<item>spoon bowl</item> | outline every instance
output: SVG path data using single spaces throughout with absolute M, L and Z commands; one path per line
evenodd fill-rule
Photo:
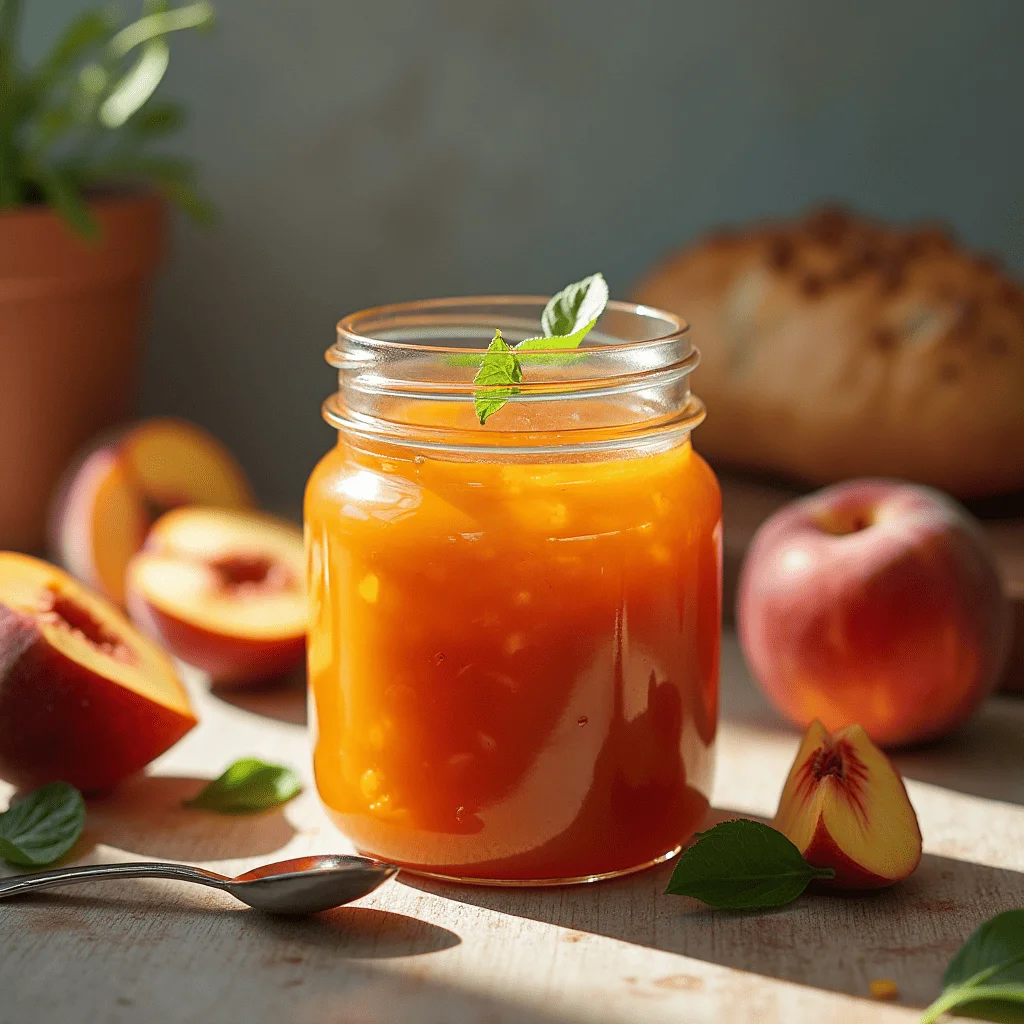
M 297 858 L 261 866 L 231 878 L 203 868 L 164 862 L 82 865 L 0 879 L 0 899 L 40 890 L 91 880 L 120 880 L 132 878 L 161 878 L 206 885 L 226 892 L 252 908 L 266 913 L 292 915 L 311 914 L 347 904 L 367 895 L 398 872 L 397 866 L 354 855 L 321 855 Z
M 236 877 L 225 886 L 226 891 L 251 907 L 268 913 L 303 914 L 314 913 L 346 904 L 369 894 L 398 871 L 396 866 L 353 855 L 323 855 L 298 858 L 258 867 Z

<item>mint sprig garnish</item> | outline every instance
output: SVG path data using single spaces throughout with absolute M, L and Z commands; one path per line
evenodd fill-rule
M 250 757 L 237 760 L 219 777 L 211 782 L 194 798 L 183 802 L 183 806 L 226 814 L 254 814 L 286 803 L 302 790 L 301 780 L 292 769 Z
M 931 1024 L 953 1009 L 963 1009 L 966 1015 L 986 1020 L 1017 1020 L 1017 1016 L 1007 1017 L 1014 1009 L 1024 1020 L 1024 909 L 1015 909 L 1000 914 L 981 924 L 972 934 L 950 963 L 944 975 L 942 995 L 926 1009 L 919 1024 Z
M 474 393 L 476 414 L 483 425 L 489 416 L 502 407 L 516 390 L 514 386 L 522 381 L 522 368 L 513 348 L 505 342 L 499 329 L 496 329 L 494 338 L 490 343 L 473 384 L 489 386 L 508 385 Z
M 548 302 L 541 319 L 544 338 L 565 338 L 573 335 L 585 327 L 589 331 L 604 310 L 609 297 L 608 287 L 601 273 L 597 273 L 564 288 Z
M 83 831 L 86 813 L 82 795 L 76 788 L 65 782 L 55 782 L 34 790 L 0 815 L 0 858 L 12 864 L 23 867 L 38 867 L 53 863 L 70 851 Z
M 576 349 L 592 328 L 607 305 L 609 293 L 605 280 L 599 272 L 559 291 L 547 304 L 542 314 L 542 336 L 523 340 L 512 348 L 502 337 L 500 330 L 496 330 L 473 383 L 487 389 L 475 391 L 474 397 L 476 412 L 482 425 L 514 395 L 518 393 L 517 385 L 522 382 L 523 362 L 518 353 L 534 350 Z M 534 357 L 532 362 L 543 357 Z
M 698 834 L 696 843 L 680 856 L 666 891 L 670 894 L 690 896 L 718 909 L 757 909 L 778 906 L 791 902 L 801 895 L 812 880 L 833 878 L 835 873 L 831 868 L 816 868 L 807 863 L 797 847 L 783 834 L 762 823 L 747 819 L 736 819 L 720 823 L 708 831 Z

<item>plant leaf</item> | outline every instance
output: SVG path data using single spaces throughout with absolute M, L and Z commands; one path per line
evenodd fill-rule
M 569 365 L 582 358 L 583 354 L 574 352 L 596 323 L 596 319 L 591 321 L 572 334 L 565 336 L 537 337 L 524 340 L 514 347 L 522 366 L 552 365 L 561 366 Z M 557 353 L 551 350 L 564 350 L 564 354 Z
M 474 394 L 476 410 L 481 426 L 519 390 L 511 386 L 503 390 L 494 386 L 521 384 L 523 364 L 564 364 L 576 357 L 541 351 L 535 355 L 518 355 L 539 350 L 574 350 L 594 326 L 608 302 L 608 288 L 603 276 L 599 273 L 564 288 L 548 302 L 542 314 L 543 336 L 524 340 L 511 349 L 497 330 L 473 383 L 488 385 L 495 389 L 485 392 L 479 391 Z M 456 366 L 460 357 L 456 356 L 451 359 Z
M 0 815 L 0 857 L 12 864 L 25 867 L 36 867 L 50 864 L 64 856 L 74 845 L 83 831 L 85 820 L 85 806 L 81 793 L 66 782 L 55 782 L 35 790 Z
M 797 847 L 785 836 L 766 825 L 749 819 L 736 819 L 721 823 L 710 830 L 699 834 L 696 843 L 682 854 L 676 866 L 666 892 L 670 894 L 691 896 L 713 907 L 725 909 L 749 909 L 779 906 L 797 899 L 813 879 L 835 877 L 831 869 L 813 867 L 806 862 Z
M 112 19 L 108 13 L 94 10 L 84 12 L 70 23 L 45 57 L 39 62 L 31 79 L 30 88 L 34 100 L 41 100 L 87 51 L 96 46 L 113 33 L 115 27 Z
M 184 108 L 179 104 L 171 102 L 153 103 L 148 104 L 131 117 L 127 125 L 137 135 L 145 137 L 159 137 L 175 132 L 185 124 L 186 117 Z
M 496 329 L 494 338 L 490 343 L 473 383 L 488 389 L 475 392 L 474 397 L 476 413 L 481 424 L 485 424 L 488 418 L 505 404 L 511 396 L 517 393 L 518 389 L 514 386 L 522 381 L 522 370 L 514 351 L 504 340 L 499 329 Z
M 20 0 L 0 0 L 0 208 L 19 206 L 23 197 L 18 172 L 18 162 L 15 138 L 21 90 L 19 86 L 18 60 L 16 40 L 20 19 Z
M 174 180 L 169 179 L 157 179 L 157 183 L 162 194 L 172 203 L 180 209 L 194 222 L 205 227 L 211 226 L 217 222 L 217 209 L 209 202 L 188 182 L 184 180 Z
M 68 133 L 80 125 L 78 109 L 74 102 L 67 102 L 61 105 L 47 109 L 38 114 L 35 120 L 35 133 L 31 151 L 35 156 L 42 152 L 64 135 Z
M 165 75 L 170 60 L 170 49 L 166 41 L 161 38 L 154 38 L 144 45 L 141 55 L 110 92 L 99 108 L 99 118 L 102 124 L 109 129 L 115 129 L 126 123 L 151 97 Z
M 582 330 L 585 334 L 604 310 L 609 298 L 608 286 L 602 274 L 598 273 L 570 285 L 552 297 L 543 311 L 541 321 L 544 337 L 570 337 Z
M 290 800 L 302 790 L 302 783 L 294 771 L 288 767 L 267 763 L 257 758 L 243 758 L 235 762 L 218 778 L 209 783 L 195 798 L 184 802 L 184 806 L 212 811 L 224 814 L 252 814 L 276 807 Z
M 576 348 L 596 324 L 596 317 L 573 333 L 566 335 L 544 336 L 525 339 L 515 346 L 515 352 L 520 352 L 534 350 L 553 350 L 572 349 Z
M 215 15 L 214 7 L 206 0 L 199 0 L 197 2 L 171 10 L 154 10 L 121 30 L 114 36 L 109 45 L 110 52 L 115 59 L 123 58 L 134 48 L 173 32 L 193 28 L 202 28 L 212 25 Z
M 88 183 L 96 183 L 137 179 L 154 182 L 162 193 L 196 222 L 202 225 L 210 225 L 216 221 L 216 209 L 194 188 L 195 173 L 193 165 L 186 160 L 162 155 L 130 153 L 122 153 L 84 167 L 76 167 L 75 176 Z
M 32 164 L 26 171 L 26 177 L 37 185 L 41 191 L 46 202 L 56 210 L 74 231 L 87 240 L 98 241 L 100 234 L 99 226 L 81 195 L 78 185 L 70 173 L 62 169 L 45 167 L 40 164 Z
M 979 926 L 949 964 L 943 978 L 943 993 L 925 1012 L 921 1019 L 922 1024 L 929 1024 L 953 1008 L 969 1008 L 970 1015 L 985 1012 L 983 1019 L 1006 1019 L 1006 1015 L 990 1016 L 988 1007 L 979 1004 L 1007 1004 L 1012 1019 L 1024 1019 L 1024 1009 L 1015 1011 L 1012 1004 L 1024 1007 L 1024 909 L 1015 909 L 997 915 Z

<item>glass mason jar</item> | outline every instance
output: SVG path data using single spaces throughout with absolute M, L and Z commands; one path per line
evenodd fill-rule
M 325 419 L 339 430 L 338 445 L 314 469 L 304 497 L 311 613 L 308 653 L 316 783 L 329 814 L 361 851 L 428 875 L 490 884 L 555 884 L 590 880 L 634 871 L 671 857 L 697 828 L 707 807 L 717 720 L 721 603 L 721 503 L 716 477 L 690 445 L 690 432 L 705 415 L 687 380 L 699 357 L 677 317 L 652 308 L 612 301 L 580 350 L 523 354 L 523 381 L 482 427 L 474 413 L 474 376 L 497 326 L 510 344 L 539 334 L 544 300 L 527 296 L 418 301 L 372 309 L 344 318 L 327 359 L 339 372 L 339 391 L 324 404 Z

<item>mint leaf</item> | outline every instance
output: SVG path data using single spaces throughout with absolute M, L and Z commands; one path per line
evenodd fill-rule
M 608 301 L 609 289 L 602 274 L 598 273 L 568 286 L 554 296 L 544 309 L 541 320 L 543 335 L 548 338 L 560 337 L 564 339 L 586 328 L 584 335 L 602 313 Z
M 32 792 L 0 815 L 0 857 L 12 864 L 25 867 L 36 867 L 50 864 L 64 856 L 74 845 L 83 831 L 85 820 L 85 805 L 81 794 L 76 788 L 65 782 L 56 782 L 44 786 Z
M 278 806 L 290 800 L 302 790 L 302 783 L 294 771 L 286 767 L 267 763 L 257 758 L 244 758 L 235 762 L 218 778 L 207 785 L 195 798 L 183 802 L 184 806 L 212 811 L 224 814 L 252 814 Z
M 490 343 L 473 383 L 487 388 L 489 390 L 475 392 L 474 398 L 476 413 L 481 424 L 485 424 L 488 418 L 505 404 L 510 396 L 518 392 L 514 386 L 522 381 L 522 372 L 520 364 L 513 350 L 503 339 L 500 330 L 496 329 L 494 338 Z
M 476 392 L 474 396 L 477 414 L 482 425 L 518 391 L 512 386 L 522 381 L 522 365 L 528 363 L 534 365 L 546 363 L 561 364 L 573 358 L 542 351 L 535 355 L 527 355 L 520 358 L 518 354 L 535 350 L 571 350 L 576 348 L 595 325 L 607 303 L 609 294 L 607 285 L 602 275 L 598 273 L 564 288 L 548 302 L 542 314 L 543 336 L 523 340 L 513 348 L 507 345 L 497 329 L 473 383 L 488 385 L 495 388 L 486 392 Z M 495 385 L 510 385 L 500 391 Z M 459 357 L 453 357 L 457 366 Z
M 943 978 L 943 993 L 923 1014 L 920 1024 L 931 1024 L 943 1014 L 955 1008 L 964 1009 L 967 1015 L 986 1020 L 1007 1021 L 1024 1021 L 1024 909 L 1015 909 L 997 915 L 978 927 L 949 964 Z
M 814 868 L 806 862 L 797 847 L 781 833 L 761 823 L 746 818 L 722 822 L 710 830 L 699 834 L 695 845 L 681 854 L 665 893 L 694 897 L 713 907 L 724 909 L 752 909 L 778 906 L 796 899 L 813 879 L 827 879 L 835 876 L 831 868 Z
M 583 357 L 579 354 L 571 355 L 555 354 L 549 350 L 575 350 L 596 323 L 596 319 L 584 325 L 580 330 L 565 336 L 527 338 L 514 347 L 522 366 L 549 365 L 565 365 Z M 548 350 L 537 352 L 533 350 Z

